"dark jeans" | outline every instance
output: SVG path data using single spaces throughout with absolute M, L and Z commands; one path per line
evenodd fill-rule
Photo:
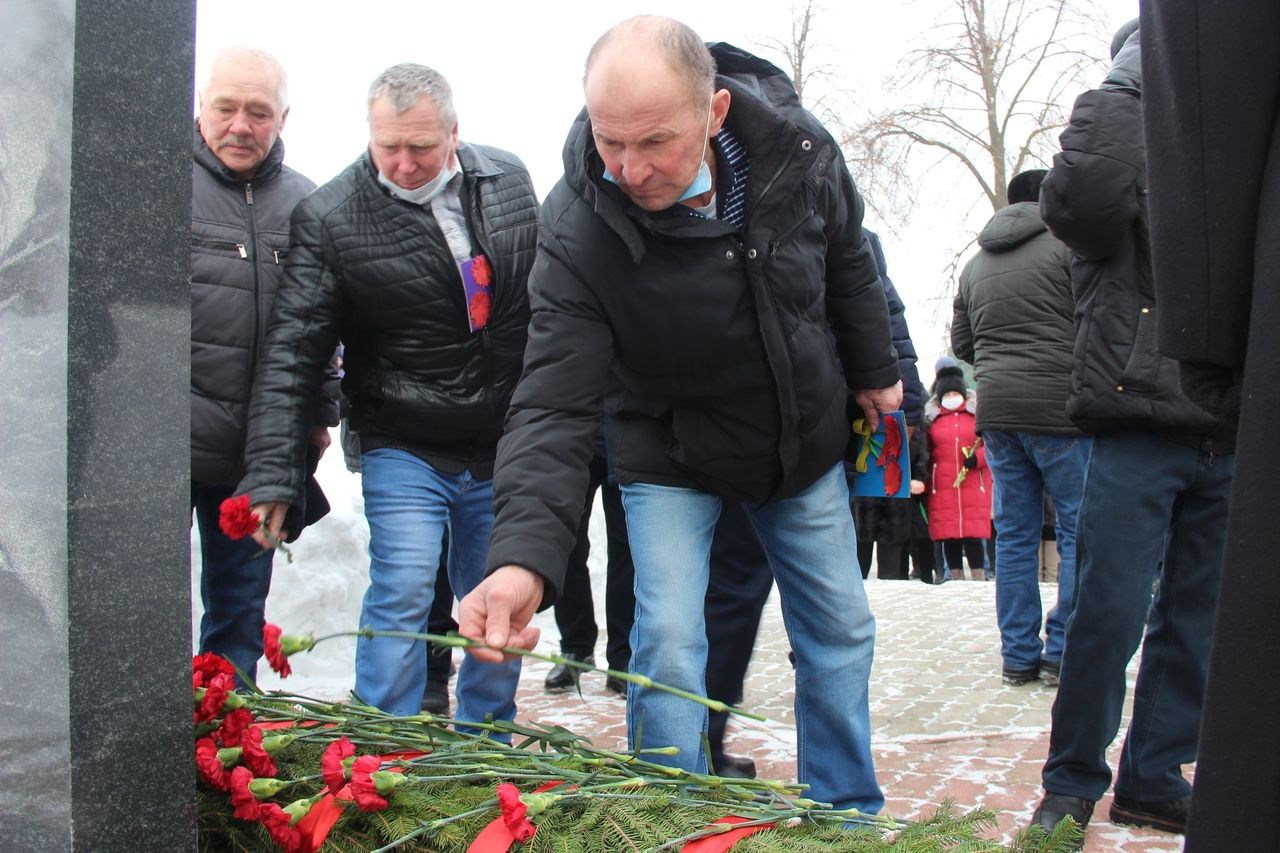
M 708 697 L 736 705 L 742 701 L 745 676 L 755 644 L 763 608 L 773 584 L 773 576 L 762 546 L 745 513 L 737 503 L 724 501 L 711 546 L 709 581 L 704 609 L 708 644 L 706 687 Z M 723 741 L 728 713 L 713 712 L 709 715 L 708 738 L 713 754 L 723 752 Z
M 231 541 L 219 528 L 220 504 L 234 493 L 234 487 L 204 483 L 193 480 L 191 484 L 191 504 L 200 534 L 201 546 L 201 572 L 200 591 L 204 611 L 200 624 L 199 651 L 218 653 L 240 669 L 250 679 L 256 679 L 257 664 L 263 653 L 264 608 L 270 586 L 274 551 L 262 549 L 251 537 Z M 246 686 L 237 675 L 237 687 Z
M 631 654 L 629 638 L 634 617 L 635 603 L 633 583 L 634 573 L 619 487 L 607 480 L 608 469 L 606 459 L 599 454 L 591 460 L 589 487 L 575 545 L 568 564 L 561 596 L 554 607 L 554 617 L 561 634 L 561 653 L 583 656 L 592 655 L 598 638 L 588 564 L 590 549 L 589 524 L 597 488 L 601 491 L 606 526 L 608 555 L 605 598 L 607 640 L 606 657 L 609 668 L 624 671 L 628 670 Z
M 1126 690 L 1126 667 L 1146 633 L 1136 686 L 1133 715 L 1119 763 L 1115 791 L 1118 796 L 1146 801 L 1168 801 L 1191 793 L 1180 767 L 1196 759 L 1198 734 L 1218 590 L 1234 455 L 1212 457 L 1145 432 L 1096 435 L 1077 523 L 1077 579 L 1073 612 L 1067 624 L 1061 679 L 1053 709 L 1050 752 L 1042 774 L 1046 791 L 1098 801 L 1112 782 L 1105 754 L 1118 729 Z M 1159 587 L 1152 601 L 1152 585 L 1158 577 Z

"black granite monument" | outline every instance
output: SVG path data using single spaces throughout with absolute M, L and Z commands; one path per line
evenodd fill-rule
M 188 469 L 189 240 L 194 0 L 9 0 L 0 32 L 0 459 L 0 851 L 174 851 L 195 847 L 192 735 Z

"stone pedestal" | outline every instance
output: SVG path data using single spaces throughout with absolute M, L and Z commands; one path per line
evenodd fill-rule
M 188 449 L 189 241 L 194 0 L 10 0 L 0 32 L 0 432 L 0 847 L 4 851 L 129 851 L 194 849 L 194 783 L 191 725 Z

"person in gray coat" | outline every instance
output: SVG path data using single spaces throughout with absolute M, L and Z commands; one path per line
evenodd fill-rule
M 974 364 L 980 406 L 977 422 L 995 485 L 997 617 L 1001 638 L 1004 683 L 1014 685 L 1026 684 L 1044 675 L 1047 683 L 1056 683 L 1075 587 L 1075 528 L 1091 442 L 1065 414 L 1075 333 L 1069 250 L 1048 231 L 1040 215 L 1038 201 L 1044 169 L 1017 174 L 1008 184 L 1009 205 L 996 213 L 977 237 L 981 251 L 962 269 L 950 336 L 956 357 Z M 1057 511 L 1057 542 L 1061 560 L 1057 604 L 1048 614 L 1041 638 L 1042 605 L 1038 584 L 1041 529 L 1044 521 L 1042 494 L 1047 490 Z
M 251 539 L 231 540 L 219 529 L 219 509 L 244 474 L 244 442 L 252 378 L 289 243 L 289 218 L 297 202 L 315 188 L 310 180 L 284 165 L 284 148 L 279 136 L 288 114 L 286 74 L 273 56 L 258 49 L 234 48 L 219 54 L 199 95 L 199 117 L 195 126 L 191 239 L 191 503 L 201 540 L 201 594 L 203 609 L 198 650 L 222 654 L 252 680 L 263 648 L 264 607 L 271 580 L 273 549 L 263 550 Z M 327 425 L 337 423 L 337 406 L 329 398 L 311 413 L 313 458 L 328 444 Z

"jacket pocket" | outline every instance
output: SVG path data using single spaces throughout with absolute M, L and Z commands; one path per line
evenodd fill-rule
M 1138 321 L 1131 351 L 1119 378 L 1117 391 L 1153 392 L 1158 385 L 1160 360 L 1156 344 L 1156 318 L 1154 309 L 1149 306 L 1144 306 L 1139 309 Z

